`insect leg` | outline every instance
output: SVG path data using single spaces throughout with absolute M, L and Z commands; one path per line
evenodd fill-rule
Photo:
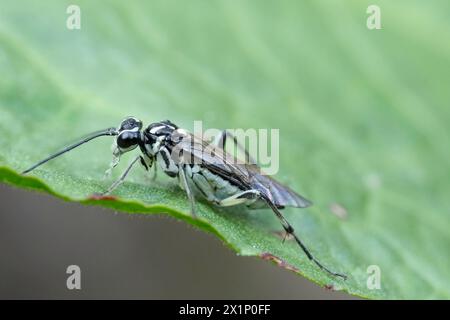
M 334 272 L 330 270 L 319 262 L 311 253 L 303 243 L 297 236 L 294 232 L 293 228 L 283 215 L 278 209 L 274 203 L 265 197 L 262 197 L 273 211 L 280 221 L 282 225 L 286 232 L 292 236 L 310 260 L 311 260 L 319 267 L 323 270 L 330 274 L 334 276 L 343 278 L 345 281 L 347 278 L 347 276 L 343 274 Z
M 120 155 L 118 152 L 114 151 L 113 154 L 113 158 L 108 169 L 105 171 L 104 178 L 109 178 L 111 175 L 113 169 L 119 164 L 120 160 Z
M 195 200 L 194 195 L 189 185 L 186 177 L 185 164 L 181 163 L 180 162 L 178 173 L 179 171 L 179 175 L 182 184 L 190 202 L 191 208 L 191 215 L 196 218 L 195 205 Z
M 246 163 L 255 164 L 257 164 L 256 160 L 252 157 L 250 155 L 247 149 L 239 143 L 237 139 L 233 134 L 226 130 L 223 130 L 221 134 L 215 138 L 213 144 L 225 150 L 226 146 L 227 138 L 228 138 L 232 139 L 234 143 L 245 155 L 245 159 Z
M 122 183 L 123 183 L 126 177 L 129 173 L 132 168 L 137 161 L 141 159 L 141 156 L 137 156 L 130 164 L 127 168 L 122 174 L 119 178 L 119 179 L 114 182 L 102 195 L 106 195 L 110 193 L 115 189 Z
M 228 206 L 232 206 L 244 203 L 248 201 L 249 200 L 255 200 L 259 198 L 261 193 L 257 190 L 250 189 L 252 190 L 247 190 L 216 202 L 215 203 L 216 205 L 224 207 Z
M 153 181 L 156 180 L 157 176 L 157 166 L 156 164 L 152 167 L 154 167 L 153 172 L 153 174 L 151 178 Z
M 157 165 L 153 163 L 155 162 L 154 158 L 146 158 L 148 159 L 148 163 L 146 162 L 142 156 L 141 157 L 141 163 L 144 168 L 148 171 L 153 167 L 153 172 L 150 178 L 152 182 L 153 181 L 156 180 L 157 174 Z

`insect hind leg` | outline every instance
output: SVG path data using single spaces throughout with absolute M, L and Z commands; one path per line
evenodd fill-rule
M 252 190 L 247 190 L 229 197 L 221 200 L 215 201 L 215 204 L 222 207 L 233 206 L 245 203 L 250 204 L 259 199 L 260 197 L 260 193 L 258 190 L 250 189 Z
M 346 275 L 332 271 L 326 267 L 319 261 L 315 258 L 309 250 L 303 243 L 297 235 L 295 234 L 294 229 L 279 210 L 275 204 L 271 201 L 265 197 L 263 198 L 278 218 L 287 234 L 290 234 L 294 238 L 296 242 L 311 261 L 312 261 L 321 269 L 332 275 L 332 276 L 339 277 L 345 280 L 348 279 Z

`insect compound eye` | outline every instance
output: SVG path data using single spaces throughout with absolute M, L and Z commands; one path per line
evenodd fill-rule
M 125 150 L 132 148 L 137 146 L 139 137 L 139 132 L 137 131 L 123 131 L 117 138 L 117 145 L 120 149 Z
M 121 124 L 119 128 L 119 131 L 128 130 L 141 130 L 142 128 L 142 122 L 139 120 L 133 117 L 129 117 L 125 119 L 124 119 Z

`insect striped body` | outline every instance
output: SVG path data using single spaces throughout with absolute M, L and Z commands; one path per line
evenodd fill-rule
M 242 163 L 225 151 L 226 140 L 229 135 L 224 131 L 217 143 L 208 143 L 180 128 L 168 120 L 154 123 L 142 130 L 142 122 L 134 117 L 124 119 L 118 129 L 112 128 L 94 133 L 83 140 L 39 162 L 23 173 L 27 173 L 46 162 L 99 136 L 117 136 L 110 171 L 118 164 L 122 154 L 139 148 L 141 152 L 131 163 L 121 176 L 105 193 L 110 193 L 123 182 L 134 165 L 139 162 L 147 171 L 159 164 L 161 170 L 171 178 L 176 178 L 181 188 L 186 191 L 191 205 L 191 212 L 195 217 L 195 198 L 199 195 L 209 202 L 219 206 L 247 205 L 251 209 L 269 207 L 280 221 L 285 231 L 292 236 L 311 261 L 330 274 L 346 279 L 345 275 L 333 272 L 326 268 L 313 256 L 295 233 L 293 228 L 283 215 L 280 210 L 287 206 L 291 207 L 304 208 L 310 206 L 311 202 L 272 178 L 264 174 L 254 161 Z M 249 160 L 248 153 L 244 150 Z
M 254 164 L 244 163 L 236 163 L 235 158 L 224 151 L 222 146 L 207 144 L 203 141 L 178 128 L 168 121 L 150 125 L 144 132 L 151 142 L 159 139 L 156 150 L 151 143 L 147 145 L 146 150 L 155 155 L 163 171 L 172 178 L 179 175 L 180 161 L 186 173 L 186 178 L 195 191 L 211 202 L 218 203 L 222 200 L 242 192 L 253 190 L 265 194 L 279 209 L 288 206 L 303 208 L 310 206 L 311 202 L 267 176 L 262 174 L 260 168 Z M 245 197 L 240 201 L 235 202 L 246 204 L 253 208 L 267 206 L 261 198 L 255 196 L 256 192 Z M 189 156 L 179 157 L 180 153 L 174 152 L 174 148 Z M 195 159 L 199 160 L 195 164 Z
M 181 169 L 185 171 L 186 178 L 191 189 L 197 195 L 202 197 L 210 202 L 216 203 L 223 199 L 227 198 L 244 190 L 235 185 L 218 175 L 214 174 L 204 167 L 198 164 L 194 164 L 183 164 Z M 180 165 L 172 158 L 171 153 L 172 151 L 166 147 L 162 147 L 156 155 L 156 158 L 161 170 L 171 178 L 178 178 L 178 181 L 181 188 L 185 190 L 184 184 L 179 175 Z

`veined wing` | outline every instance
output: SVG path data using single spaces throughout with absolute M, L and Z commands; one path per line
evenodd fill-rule
M 188 134 L 179 142 L 173 147 L 178 148 L 178 152 L 182 151 L 182 156 L 184 163 L 195 163 L 200 164 L 215 174 L 239 187 L 244 190 L 251 189 L 256 189 L 264 194 L 278 207 L 282 207 L 286 206 L 302 208 L 309 207 L 312 203 L 288 187 L 283 185 L 271 177 L 264 174 L 259 166 L 255 164 L 248 164 L 240 162 L 232 155 L 228 153 L 221 148 L 210 144 L 190 134 Z
M 312 202 L 308 200 L 294 191 L 288 187 L 280 183 L 274 179 L 269 176 L 262 174 L 253 176 L 252 180 L 256 188 L 260 190 L 262 187 L 266 190 L 269 197 L 279 208 L 285 206 L 303 208 L 311 206 Z

